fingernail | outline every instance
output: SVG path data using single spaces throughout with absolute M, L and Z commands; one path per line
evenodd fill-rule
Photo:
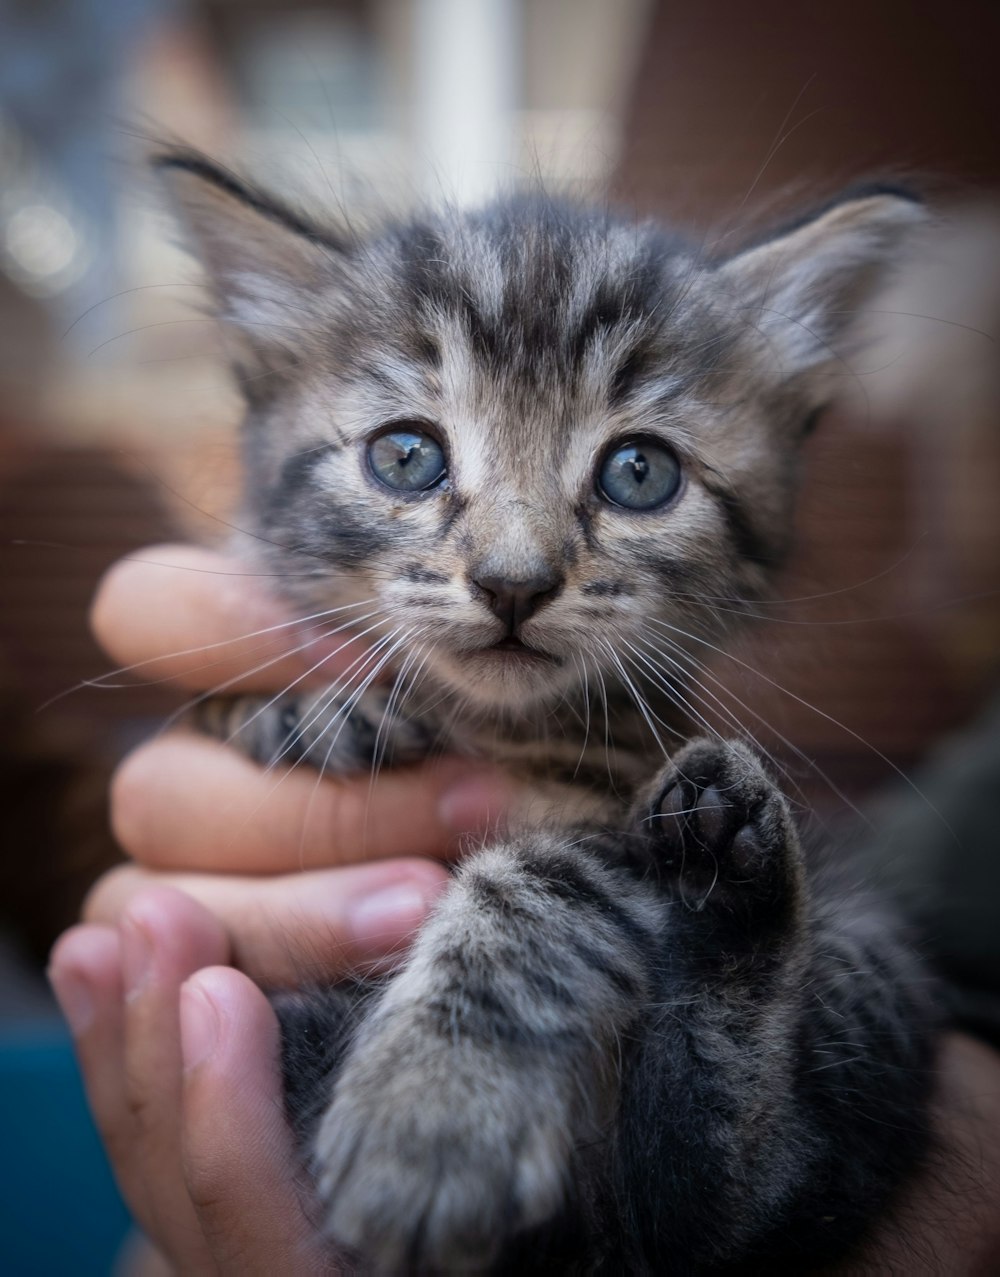
M 215 1003 L 199 987 L 186 983 L 181 987 L 180 1004 L 180 1023 L 182 1058 L 185 1072 L 191 1071 L 200 1064 L 214 1051 L 220 1033 L 220 1019 Z
M 79 1036 L 87 1030 L 93 1021 L 95 1012 L 95 1001 L 88 983 L 79 972 L 69 969 L 54 970 L 50 968 L 48 974 L 49 981 L 57 1001 L 74 1037 Z
M 120 929 L 123 980 L 126 1000 L 130 1001 L 139 994 L 147 979 L 152 966 L 152 950 L 147 936 L 137 924 L 127 918 L 122 923 Z
M 411 882 L 398 882 L 361 897 L 349 907 L 348 920 L 356 943 L 362 947 L 378 950 L 388 949 L 401 940 L 409 937 L 425 919 L 433 898 L 433 891 Z
M 444 791 L 439 801 L 438 812 L 443 825 L 457 834 L 481 832 L 495 824 L 504 813 L 510 801 L 510 796 L 505 786 L 493 775 L 480 773 L 463 777 Z

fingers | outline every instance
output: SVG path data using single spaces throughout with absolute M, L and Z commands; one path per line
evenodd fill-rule
M 461 833 L 483 829 L 509 806 L 512 783 L 483 767 L 457 760 L 444 760 L 423 766 L 384 771 L 373 781 L 367 776 L 320 780 L 315 770 L 267 771 L 215 740 L 178 732 L 139 748 L 123 762 L 112 788 L 112 820 L 116 836 L 123 847 L 148 867 L 258 873 L 279 873 L 397 855 L 438 856 L 455 854 Z
M 920 1277 L 935 1277 L 939 1274 L 986 1274 L 1000 1272 L 1000 1054 L 981 1042 L 954 1032 L 944 1035 L 937 1064 L 937 1092 L 933 1101 L 935 1146 L 922 1169 L 905 1185 L 892 1213 L 877 1224 L 858 1258 L 835 1271 L 843 1277 L 882 1277 L 887 1273 L 905 1273 Z
M 180 889 L 214 914 L 227 934 L 233 962 L 264 987 L 291 987 L 316 979 L 333 980 L 358 967 L 376 964 L 405 948 L 449 879 L 445 869 L 430 861 L 413 859 L 258 879 L 233 875 L 156 873 L 130 864 L 111 871 L 96 884 L 84 906 L 88 922 L 114 925 L 127 913 L 132 902 L 155 882 Z
M 180 1135 L 175 1116 L 180 1104 L 180 1058 L 177 1017 L 178 988 L 189 975 L 206 965 L 228 961 L 228 948 L 223 930 L 211 915 L 178 892 L 157 888 L 136 899 L 125 914 L 119 928 L 124 986 L 125 1056 L 125 1100 L 134 1140 L 143 1150 L 143 1159 L 153 1166 L 180 1164 Z M 186 1256 L 199 1250 L 203 1237 L 181 1182 L 162 1187 L 150 1206 L 155 1236 L 163 1233 L 168 1225 L 177 1233 L 174 1248 Z
M 119 936 L 113 926 L 83 925 L 69 930 L 57 942 L 50 957 L 49 977 L 73 1037 L 91 1109 L 116 1169 L 130 1155 L 132 1143 L 117 1116 L 124 1092 L 124 1015 Z M 117 1178 L 134 1212 L 138 1213 L 136 1204 L 121 1175 Z
M 224 931 L 208 912 L 179 892 L 160 888 L 137 897 L 122 917 L 117 933 L 103 927 L 85 926 L 69 932 L 53 950 L 49 977 L 70 1023 L 90 1104 L 124 1197 L 138 1220 L 179 1271 L 198 1273 L 213 1271 L 200 1226 L 180 1172 L 181 1063 L 177 999 L 181 983 L 202 965 L 228 960 Z
M 119 768 L 112 794 L 113 825 L 121 845 L 145 865 L 167 869 L 278 873 L 398 855 L 452 856 L 464 833 L 481 832 L 507 810 L 512 785 L 493 771 L 454 760 L 382 773 L 373 783 L 366 777 L 320 782 L 310 769 L 267 771 L 212 740 L 178 732 L 140 748 Z M 343 636 L 320 638 L 296 655 L 289 652 L 303 637 L 269 596 L 265 580 L 247 571 L 237 560 L 191 547 L 154 547 L 117 564 L 104 578 L 93 609 L 94 630 L 112 655 L 143 676 L 171 679 L 187 687 L 266 690 L 294 683 L 327 652 L 309 679 L 321 685 L 352 663 L 358 675 L 367 657 L 360 639 L 339 650 Z
M 186 1275 L 329 1272 L 300 1201 L 296 1163 L 284 1122 L 277 1068 L 278 1028 L 266 1000 L 242 974 L 213 965 L 228 958 L 223 930 L 203 908 L 178 892 L 161 888 L 139 892 L 125 909 L 118 928 L 88 924 L 69 931 L 53 950 L 49 976 L 71 1028 L 88 1096 L 123 1193 L 138 1222 L 175 1271 Z
M 279 1033 L 276 1017 L 262 994 L 245 976 L 229 968 L 213 968 L 197 973 L 181 990 L 181 1022 L 185 1075 L 183 1087 L 183 1161 L 185 1181 L 214 1260 L 223 1274 L 262 1275 L 330 1272 L 330 1268 L 308 1217 L 309 1191 L 304 1187 L 283 1113 L 279 1075 Z
M 329 633 L 372 609 L 358 606 L 300 623 L 284 610 L 268 588 L 273 582 L 233 558 L 189 546 L 151 546 L 115 564 L 102 579 L 92 608 L 91 625 L 98 640 L 114 661 L 146 680 L 166 679 L 193 690 L 268 691 L 295 683 L 323 686 L 363 656 L 364 645 L 348 638 L 346 632 Z

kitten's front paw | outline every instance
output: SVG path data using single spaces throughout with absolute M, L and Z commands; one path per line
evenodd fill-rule
M 651 802 L 642 821 L 655 840 L 662 870 L 680 882 L 685 901 L 699 909 L 710 903 L 753 909 L 758 905 L 799 904 L 803 894 L 801 856 L 794 825 L 786 800 L 752 751 L 738 741 L 695 740 L 682 750 L 660 776 Z
M 280 764 L 289 768 L 303 762 L 325 773 L 342 774 L 370 770 L 375 763 L 400 764 L 423 760 L 437 738 L 429 723 L 401 711 L 390 688 L 370 687 L 360 697 L 351 693 L 349 687 L 339 694 L 335 688 L 306 692 L 289 692 L 275 699 L 251 696 L 211 697 L 195 705 L 191 717 L 200 730 L 235 746 L 256 762 L 269 767 Z
M 403 1034 L 388 1032 L 362 1045 L 345 1070 L 313 1145 L 316 1176 L 329 1236 L 359 1262 L 363 1272 L 385 1275 L 419 1272 L 461 1274 L 486 1271 L 506 1239 L 554 1215 L 563 1199 L 571 1150 L 569 1115 L 550 1086 L 509 1070 L 501 1059 L 472 1061 L 474 1047 L 437 1044 L 434 1060 Z

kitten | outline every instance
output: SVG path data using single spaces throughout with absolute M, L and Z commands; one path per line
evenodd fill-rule
M 701 645 L 717 641 L 724 619 L 761 596 L 789 546 L 798 444 L 842 373 L 855 314 L 905 250 L 924 214 L 908 195 L 888 189 L 859 190 L 727 259 L 711 260 L 652 226 L 537 196 L 390 225 L 364 238 L 324 228 L 192 153 L 169 153 L 158 164 L 207 270 L 245 399 L 246 514 L 256 556 L 301 614 L 364 633 L 376 655 L 326 691 L 210 702 L 203 721 L 259 759 L 343 772 L 418 759 L 439 748 L 493 759 L 534 781 L 545 808 L 467 857 L 406 958 L 390 977 L 280 997 L 289 1111 L 305 1144 L 331 1244 L 364 1272 L 799 1273 L 853 1249 L 923 1152 L 936 1016 L 927 977 L 890 910 L 821 867 L 806 866 L 786 800 L 745 745 L 692 735 L 685 677 Z M 387 690 L 372 679 L 385 665 L 399 672 Z

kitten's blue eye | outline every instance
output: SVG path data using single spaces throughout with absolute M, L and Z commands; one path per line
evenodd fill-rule
M 415 428 L 396 428 L 381 434 L 370 442 L 368 449 L 369 464 L 374 475 L 384 485 L 395 490 L 412 493 L 426 491 L 439 485 L 447 473 L 445 457 L 441 445 L 429 434 Z
M 649 510 L 666 503 L 678 492 L 681 481 L 681 468 L 677 457 L 667 446 L 656 441 L 646 439 L 631 441 L 617 445 L 605 457 L 598 472 L 597 481 L 599 491 L 611 503 L 628 509 Z

